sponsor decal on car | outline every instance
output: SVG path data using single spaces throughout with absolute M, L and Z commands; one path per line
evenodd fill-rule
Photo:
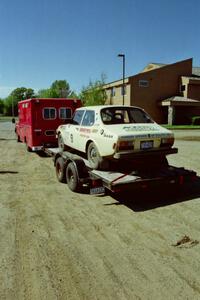
M 152 138 L 154 139 L 161 138 L 166 138 L 171 137 L 171 134 L 165 133 L 154 133 L 156 134 L 152 133 L 154 134 L 145 134 L 129 135 L 124 136 L 126 135 L 124 135 L 119 138 L 137 139 L 143 139 L 150 138 L 148 139 Z
M 85 128 L 80 128 L 80 132 L 89 133 L 91 133 L 91 129 Z
M 127 131 L 159 131 L 159 128 L 157 128 L 153 126 L 124 126 L 123 129 Z
M 94 129 L 93 128 L 92 133 L 97 133 L 98 131 L 98 129 Z
M 107 138 L 113 138 L 113 135 L 104 133 L 104 135 L 103 136 Z

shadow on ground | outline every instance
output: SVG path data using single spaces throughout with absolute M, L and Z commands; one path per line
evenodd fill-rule
M 47 158 L 52 157 L 46 153 L 45 152 L 41 150 L 42 151 L 33 152 L 40 157 L 45 158 Z
M 16 140 L 16 138 L 0 138 L 0 141 L 5 141 Z
M 18 174 L 18 172 L 16 171 L 0 171 L 0 174 Z
M 174 205 L 174 204 L 192 200 L 200 198 L 200 177 L 198 177 L 195 182 L 184 185 L 180 185 L 175 188 L 167 187 L 165 189 L 161 188 L 153 189 L 148 189 L 141 191 L 131 191 L 118 194 L 114 194 L 108 193 L 114 199 L 118 202 L 109 203 L 103 205 L 125 205 L 130 209 L 136 212 L 140 212 L 170 205 Z

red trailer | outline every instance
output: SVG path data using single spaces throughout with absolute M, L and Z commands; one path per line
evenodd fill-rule
M 53 98 L 32 98 L 34 99 L 29 99 L 18 102 L 18 115 L 19 119 L 16 123 L 15 130 L 17 136 L 17 140 L 26 143 L 28 151 L 37 151 L 42 150 L 44 146 L 57 145 L 56 130 L 59 125 L 64 124 L 70 121 L 74 112 L 76 108 L 82 106 L 80 99 Z

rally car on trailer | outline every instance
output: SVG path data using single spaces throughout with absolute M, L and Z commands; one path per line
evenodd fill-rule
M 173 148 L 174 140 L 174 134 L 156 123 L 152 119 L 143 109 L 131 106 L 123 106 L 106 105 L 102 106 L 97 106 L 83 107 L 76 109 L 73 117 L 70 123 L 65 125 L 60 125 L 57 130 L 58 144 L 61 151 L 70 150 L 75 150 L 84 153 L 93 169 L 103 169 L 107 167 L 109 161 L 120 160 L 129 160 L 134 159 L 139 156 L 155 155 L 162 156 L 173 153 L 177 153 L 177 149 Z

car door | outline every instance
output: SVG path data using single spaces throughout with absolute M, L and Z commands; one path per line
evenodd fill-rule
M 72 123 L 68 125 L 69 127 L 68 136 L 68 140 L 67 144 L 72 148 L 79 150 L 80 150 L 80 126 L 85 110 L 79 110 L 75 111 L 72 121 Z
M 85 152 L 86 146 L 87 141 L 92 138 L 92 128 L 94 124 L 95 120 L 95 112 L 92 110 L 86 110 L 84 115 L 83 116 L 81 124 L 79 131 L 79 146 L 78 150 Z

